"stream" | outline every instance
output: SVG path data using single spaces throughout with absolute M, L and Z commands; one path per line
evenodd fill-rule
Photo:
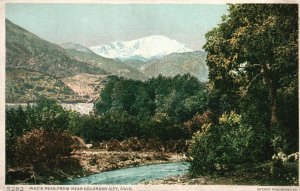
M 142 181 L 146 181 L 173 176 L 184 174 L 188 172 L 189 163 L 185 162 L 175 162 L 177 163 L 172 163 L 156 164 L 137 167 L 126 168 L 95 174 L 65 182 L 65 184 L 70 185 L 78 185 L 85 184 L 83 185 L 104 184 L 124 184 L 122 185 L 130 184 L 132 185 L 137 184 Z

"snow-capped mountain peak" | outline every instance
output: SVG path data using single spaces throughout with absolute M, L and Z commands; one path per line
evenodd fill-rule
M 164 36 L 154 35 L 155 36 L 150 36 L 130 41 L 117 41 L 104 45 L 90 47 L 91 50 L 95 52 L 95 53 L 104 57 L 116 59 L 125 60 L 131 59 L 145 61 L 155 58 L 159 58 L 168 54 L 175 53 L 192 52 L 193 50 L 180 43 L 175 40 L 170 39 Z

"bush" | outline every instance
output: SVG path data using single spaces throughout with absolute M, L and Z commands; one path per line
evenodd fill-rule
M 60 163 L 64 161 L 63 158 L 70 156 L 74 146 L 76 145 L 74 140 L 71 135 L 62 131 L 50 131 L 43 129 L 35 129 L 28 132 L 18 138 L 17 141 L 16 151 L 17 161 L 19 165 L 28 165 L 33 167 L 34 172 L 40 175 L 50 175 L 56 168 L 60 169 L 61 164 Z
M 211 113 L 208 111 L 207 111 L 202 114 L 201 115 L 197 113 L 193 118 L 185 122 L 184 123 L 184 128 L 188 130 L 189 134 L 191 134 L 191 135 L 200 130 L 201 130 L 201 126 L 206 123 L 210 123 L 211 122 L 210 118 Z
M 141 151 L 143 147 L 144 143 L 141 139 L 140 141 L 137 137 L 132 137 L 128 139 L 121 142 L 120 146 L 121 146 L 123 151 Z
M 109 151 L 134 151 L 153 152 L 176 152 L 180 153 L 185 152 L 187 151 L 188 143 L 187 141 L 183 140 L 174 140 L 164 141 L 157 139 L 140 139 L 136 137 L 131 137 L 131 138 L 121 141 L 115 140 L 117 139 L 112 139 L 108 141 L 104 141 L 93 144 L 93 147 L 96 148 L 105 149 Z
M 35 128 L 41 128 L 49 130 L 65 130 L 69 128 L 70 119 L 69 112 L 63 109 L 64 108 L 60 105 L 54 100 L 47 99 L 42 97 L 37 101 L 36 106 L 31 107 L 27 107 L 26 111 L 28 114 L 28 124 L 32 129 Z
M 278 153 L 273 155 L 271 164 L 271 168 L 270 172 L 272 177 L 276 179 L 281 180 L 284 182 L 286 182 L 290 185 L 291 184 L 297 184 L 298 178 L 298 168 L 299 158 L 299 154 L 298 152 L 287 155 L 285 153 L 281 152 Z
M 45 90 L 45 87 L 37 86 L 35 88 L 36 91 L 41 91 Z
M 264 152 L 267 139 L 264 132 L 261 130 L 257 130 L 251 127 L 243 125 L 241 122 L 241 116 L 232 111 L 230 114 L 223 114 L 218 121 L 220 121 L 219 125 L 213 125 L 210 123 L 202 125 L 201 130 L 193 136 L 192 142 L 189 149 L 189 154 L 192 158 L 191 165 L 191 174 L 199 174 L 211 171 L 222 170 L 220 171 L 233 169 L 234 165 L 259 161 L 264 158 Z
M 29 105 L 29 104 L 25 107 L 20 106 L 17 108 L 11 107 L 7 107 L 5 112 L 6 126 L 6 160 L 8 165 L 14 165 L 16 161 L 15 160 L 15 153 L 17 138 L 21 136 L 25 133 L 33 129 L 40 129 L 38 128 L 49 130 L 62 130 L 69 129 L 70 123 L 70 112 L 66 111 L 57 103 L 53 100 L 49 100 L 45 98 L 41 98 L 35 105 Z
M 27 89 L 33 89 L 33 88 L 32 84 L 26 83 L 24 83 L 24 87 Z
M 6 124 L 6 132 L 5 136 L 6 142 L 5 140 L 6 148 L 6 161 L 8 165 L 14 164 L 15 160 L 15 153 L 16 141 L 17 137 L 21 136 L 24 132 L 30 131 L 30 127 L 27 123 L 28 117 L 28 113 L 20 106 L 17 108 L 9 108 L 7 107 L 5 112 L 6 121 L 5 126 Z

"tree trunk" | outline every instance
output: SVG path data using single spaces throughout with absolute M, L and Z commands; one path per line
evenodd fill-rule
M 271 110 L 271 126 L 272 126 L 276 125 L 278 121 L 277 114 L 276 97 L 276 91 L 273 84 L 273 82 L 270 78 L 269 87 L 270 85 L 269 90 L 269 95 Z
M 269 74 L 270 69 L 268 65 L 268 64 L 264 65 L 263 64 L 262 70 L 264 78 L 269 87 L 269 95 L 268 95 L 270 103 L 270 110 L 271 114 L 270 121 L 270 128 L 277 124 L 278 120 L 277 114 L 277 110 L 276 101 L 277 103 L 276 96 L 276 90 L 272 78 L 271 80 L 270 72 Z

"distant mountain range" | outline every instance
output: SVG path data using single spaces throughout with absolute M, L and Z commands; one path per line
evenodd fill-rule
M 92 65 L 87 63 L 76 60 L 70 57 L 65 50 L 61 47 L 57 45 L 44 40 L 24 29 L 14 24 L 6 19 L 6 66 L 29 69 L 50 75 L 57 77 L 63 77 L 72 76 L 76 74 L 84 72 L 88 73 L 97 74 L 107 74 L 107 72 L 98 67 Z
M 108 75 L 115 75 L 130 79 L 145 80 L 150 77 L 154 77 L 160 74 L 168 76 L 189 73 L 195 76 L 202 81 L 207 81 L 208 71 L 205 61 L 205 52 L 193 51 L 182 44 L 176 41 L 163 36 L 151 36 L 131 41 L 125 42 L 120 41 L 90 48 L 71 42 L 61 44 L 57 45 L 42 39 L 28 31 L 18 26 L 6 19 L 6 102 L 22 102 L 33 101 L 40 96 L 50 97 L 65 102 L 84 102 L 96 100 L 101 90 L 104 86 L 103 82 Z
M 104 57 L 116 59 L 120 59 L 122 61 L 131 60 L 148 61 L 152 59 L 157 59 L 169 54 L 174 53 L 191 52 L 193 51 L 175 40 L 170 39 L 164 36 L 154 35 L 155 36 L 150 36 L 130 41 L 116 41 L 109 44 L 97 46 L 90 47 L 95 53 Z
M 133 79 L 143 80 L 147 79 L 147 77 L 139 71 L 139 70 L 121 62 L 121 61 L 103 57 L 96 54 L 89 49 L 81 45 L 68 43 L 69 46 L 66 46 L 62 45 L 62 47 L 65 47 L 65 51 L 67 52 L 70 57 L 78 61 L 85 62 L 101 69 L 108 72 L 109 73 L 122 77 Z

